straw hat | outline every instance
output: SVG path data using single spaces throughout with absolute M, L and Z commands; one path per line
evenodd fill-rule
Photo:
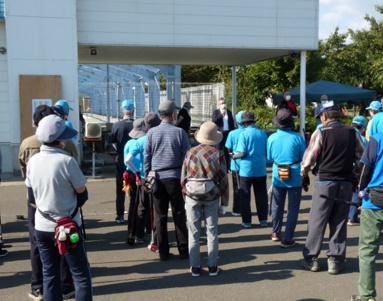
M 195 138 L 198 142 L 202 144 L 213 145 L 220 143 L 223 137 L 223 134 L 217 130 L 217 128 L 216 124 L 210 121 L 203 123 L 200 127 L 200 129 L 195 132 Z

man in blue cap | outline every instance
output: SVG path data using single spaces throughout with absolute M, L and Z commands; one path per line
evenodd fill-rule
M 132 138 L 128 135 L 133 128 L 134 116 L 135 108 L 133 100 L 124 99 L 121 104 L 121 110 L 123 115 L 123 119 L 117 122 L 113 125 L 110 138 L 110 142 L 113 143 L 117 151 L 116 164 L 116 217 L 115 219 L 118 224 L 124 223 L 125 201 L 125 192 L 121 189 L 123 189 L 123 177 L 126 167 L 124 161 L 124 150 L 125 144 Z
M 366 135 L 366 139 L 369 141 L 370 136 L 374 135 L 375 133 L 383 131 L 383 117 L 382 106 L 381 101 L 375 100 L 370 103 L 370 106 L 365 109 L 368 110 L 371 117 L 371 119 L 368 123 L 367 126 Z

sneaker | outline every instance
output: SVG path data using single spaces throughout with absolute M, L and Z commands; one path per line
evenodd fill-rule
M 193 277 L 199 277 L 201 272 L 201 267 L 190 267 L 190 271 Z
M 251 223 L 242 222 L 241 225 L 245 228 L 251 228 L 252 224 L 251 226 Z
M 341 269 L 341 264 L 333 259 L 332 258 L 328 258 L 328 262 L 327 260 L 328 266 L 328 273 L 332 275 L 334 275 L 339 274 L 339 273 Z
M 144 244 L 145 242 L 146 241 L 142 238 L 140 238 L 136 237 L 134 242 L 136 243 L 134 244 Z
M 124 216 L 122 215 L 116 215 L 118 216 L 114 219 L 116 220 L 117 224 L 121 224 L 125 223 Z
M 355 220 L 349 219 L 347 223 L 348 226 L 358 226 L 360 225 L 360 221 L 359 220 Z
M 35 301 L 43 301 L 43 296 L 40 291 L 39 289 L 32 291 L 29 294 L 29 298 L 30 298 Z
M 267 220 L 261 220 L 260 222 L 260 226 L 263 227 L 267 227 L 268 225 L 268 224 Z
M 313 272 L 318 272 L 320 270 L 319 265 L 317 258 L 313 258 L 309 261 L 303 260 L 301 262 L 301 266 L 308 270 L 309 270 Z
M 279 241 L 280 239 L 279 234 L 275 232 L 273 232 L 270 236 L 271 240 L 274 241 Z
M 352 295 L 350 301 L 363 301 L 363 298 L 362 300 L 361 296 L 356 295 Z M 376 301 L 376 299 L 374 298 L 367 298 L 369 299 L 365 299 L 365 301 Z
M 232 211 L 232 216 L 241 216 L 241 213 L 233 212 Z
M 217 276 L 219 271 L 219 268 L 216 266 L 212 267 L 207 268 L 209 269 L 209 276 Z
M 73 289 L 66 292 L 63 292 L 63 300 L 66 300 L 71 299 L 75 297 L 75 290 L 73 287 Z
M 296 240 L 288 240 L 282 239 L 281 243 L 281 247 L 283 248 L 287 248 L 292 247 L 296 244 L 295 241 Z

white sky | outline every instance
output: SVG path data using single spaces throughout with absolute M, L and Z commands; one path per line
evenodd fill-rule
M 366 14 L 374 17 L 378 20 L 383 20 L 383 15 L 375 11 L 375 5 L 381 4 L 381 0 L 319 0 L 319 39 L 327 39 L 334 31 L 338 25 L 340 33 L 346 33 L 349 28 L 354 30 L 361 29 L 369 29 L 369 23 L 363 19 Z

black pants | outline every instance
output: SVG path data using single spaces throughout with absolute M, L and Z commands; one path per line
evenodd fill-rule
M 40 290 L 43 294 L 43 273 L 42 264 L 35 236 L 35 215 L 36 209 L 28 202 L 28 221 L 29 237 L 31 246 L 30 250 L 32 271 L 31 282 L 31 288 L 33 291 Z M 72 276 L 69 266 L 64 256 L 61 256 L 61 270 L 62 292 L 74 291 L 74 286 Z
M 233 193 L 233 203 L 232 212 L 237 213 L 241 213 L 240 208 L 240 193 L 239 184 L 240 186 L 239 179 L 239 171 L 232 171 L 232 175 Z
M 231 170 L 230 169 L 230 158 L 228 150 L 225 146 L 228 135 L 230 131 L 223 131 L 223 138 L 220 144 L 220 149 L 223 151 L 227 168 L 227 171 Z
M 126 192 L 122 191 L 123 185 L 123 174 L 126 169 L 125 165 L 118 162 L 116 162 L 116 214 L 119 216 L 124 215 L 125 207 L 125 193 Z
M 182 189 L 179 178 L 168 178 L 166 179 L 162 179 L 158 181 L 158 188 L 157 192 L 153 194 L 154 217 L 154 221 L 158 243 L 158 249 L 160 254 L 169 254 L 169 248 L 168 233 L 167 229 L 169 201 L 170 201 L 175 228 L 176 239 L 178 250 L 180 254 L 188 254 L 188 231 L 186 225 L 186 215 L 183 196 L 182 193 Z

